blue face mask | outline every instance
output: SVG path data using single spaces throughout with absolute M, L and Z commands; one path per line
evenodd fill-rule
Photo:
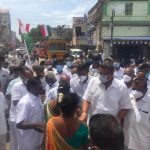
M 61 65 L 56 65 L 56 69 L 58 73 L 62 73 L 63 71 L 63 66 Z
M 110 75 L 105 75 L 99 74 L 99 80 L 103 83 L 105 83 L 109 81 L 109 79 L 108 79 Z
M 114 63 L 113 64 L 114 68 L 120 68 L 120 63 L 116 62 Z
M 69 62 L 66 62 L 67 67 L 70 68 L 72 66 L 72 62 L 68 61 Z
M 148 71 L 145 75 L 145 76 L 147 79 L 150 75 L 150 71 Z

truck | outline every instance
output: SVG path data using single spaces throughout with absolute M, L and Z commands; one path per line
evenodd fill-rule
M 37 43 L 37 45 L 35 49 L 40 58 L 45 58 L 47 57 L 48 59 L 52 59 L 52 57 L 53 55 L 57 56 L 58 59 L 63 59 L 63 57 L 66 53 L 67 55 L 67 48 L 66 41 L 63 39 L 56 38 L 52 38 L 50 39 L 49 39 L 44 42 Z

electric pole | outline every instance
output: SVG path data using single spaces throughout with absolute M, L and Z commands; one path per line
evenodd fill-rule
M 114 26 L 114 22 L 115 12 L 116 11 L 112 10 L 111 23 L 111 35 L 110 48 L 110 53 L 112 53 L 113 45 L 113 40 Z
M 103 7 L 105 0 L 98 0 L 98 9 L 99 17 L 98 15 L 99 25 L 99 39 L 98 48 L 98 52 L 102 51 L 101 50 L 102 44 L 102 29 L 103 23 L 102 25 L 103 13 Z

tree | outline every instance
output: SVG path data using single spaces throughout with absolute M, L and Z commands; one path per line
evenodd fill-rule
M 57 28 L 57 36 L 61 38 L 62 38 L 62 33 L 65 26 L 66 25 L 58 25 Z

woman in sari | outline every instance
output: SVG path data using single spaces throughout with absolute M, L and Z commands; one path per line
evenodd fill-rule
M 59 99 L 59 105 L 61 113 L 62 114 L 57 117 L 54 117 L 49 120 L 47 124 L 47 139 L 46 144 L 47 150 L 87 150 L 89 141 L 88 138 L 88 128 L 78 120 L 78 110 L 79 98 L 76 94 L 70 93 L 62 96 L 62 99 Z

